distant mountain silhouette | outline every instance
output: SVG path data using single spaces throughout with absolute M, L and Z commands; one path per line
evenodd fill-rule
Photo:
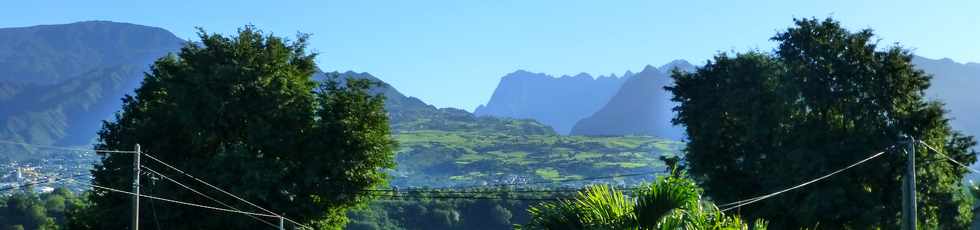
M 0 82 L 0 91 L 6 91 L 0 98 L 0 103 L 5 107 L 0 112 L 0 117 L 4 122 L 4 126 L 0 126 L 0 139 L 22 141 L 38 144 L 49 144 L 75 146 L 91 143 L 101 125 L 100 121 L 111 118 L 113 113 L 120 109 L 122 95 L 131 91 L 139 82 L 143 70 L 129 65 L 91 70 L 64 82 L 53 84 L 24 84 Z
M 164 29 L 133 24 L 104 21 L 90 21 L 67 24 L 0 29 L 0 81 L 47 84 L 55 84 L 86 73 L 95 69 L 125 65 L 133 65 L 138 68 L 144 68 L 166 53 L 178 50 L 184 41 Z
M 164 29 L 131 24 L 102 21 L 93 21 L 67 24 L 0 29 L 0 134 L 0 140 L 23 142 L 42 145 L 83 146 L 93 143 L 103 120 L 109 120 L 121 107 L 121 97 L 137 88 L 152 62 L 170 52 L 176 52 L 185 42 Z M 367 73 L 345 72 L 340 77 L 367 78 L 381 82 L 383 86 L 372 89 L 388 98 L 385 106 L 389 113 L 393 130 L 398 131 L 431 129 L 452 131 L 459 130 L 517 134 L 554 134 L 551 127 L 531 120 L 478 117 L 466 111 L 452 108 L 436 108 L 416 98 L 403 95 L 394 88 Z M 1 145 L 0 160 L 20 160 L 37 157 L 32 149 L 21 146 Z M 324 80 L 324 73 L 316 73 L 314 80 Z
M 518 70 L 503 77 L 487 104 L 479 106 L 473 113 L 479 116 L 490 116 L 529 119 L 534 119 L 551 126 L 560 134 L 568 134 L 577 121 L 590 115 L 604 105 L 626 80 L 634 74 L 628 71 L 621 76 L 612 75 L 595 78 L 585 72 L 574 76 L 562 76 L 557 78 L 541 73 L 534 73 L 522 70 Z
M 660 71 L 665 73 L 669 75 L 671 71 L 672 71 L 676 68 L 682 71 L 688 72 L 692 72 L 695 71 L 696 66 L 695 66 L 687 61 L 682 59 L 678 59 L 670 62 L 659 67 L 658 68 Z
M 453 108 L 438 108 L 428 104 L 415 97 L 406 96 L 390 85 L 368 73 L 360 73 L 350 71 L 342 73 L 333 72 L 339 76 L 340 83 L 346 78 L 367 79 L 380 82 L 381 86 L 372 89 L 373 93 L 385 95 L 385 108 L 389 115 L 391 127 L 394 132 L 427 130 L 482 132 L 519 135 L 544 134 L 555 134 L 552 127 L 529 119 L 522 119 L 502 118 L 486 116 L 478 116 L 464 110 Z M 319 80 L 324 80 L 323 74 L 319 74 L 315 78 Z
M 582 135 L 619 135 L 638 134 L 651 135 L 680 140 L 683 136 L 683 128 L 669 125 L 669 119 L 674 116 L 670 110 L 674 105 L 669 100 L 670 95 L 662 90 L 662 86 L 669 84 L 669 70 L 675 66 L 684 71 L 694 71 L 694 66 L 686 62 L 676 61 L 656 69 L 648 68 L 641 72 L 625 83 L 617 94 L 607 104 L 593 115 L 580 121 L 573 130 L 571 134 Z M 980 84 L 980 63 L 957 63 L 950 59 L 932 59 L 921 57 L 915 57 L 912 62 L 918 68 L 932 75 L 931 86 L 927 91 L 927 97 L 943 102 L 950 113 L 952 128 L 980 138 L 980 119 L 976 119 L 980 114 L 980 105 L 975 98 L 980 98 L 976 92 Z
M 163 29 L 124 23 L 93 21 L 67 24 L 0 29 L 0 139 L 40 144 L 76 146 L 91 143 L 103 120 L 108 119 L 120 108 L 122 96 L 137 87 L 149 65 L 157 58 L 178 50 L 184 41 Z M 388 84 L 373 90 L 386 96 L 386 105 L 394 132 L 431 129 L 458 131 L 474 130 L 517 134 L 553 134 L 552 127 L 560 134 L 587 135 L 649 135 L 682 140 L 682 128 L 673 126 L 668 122 L 673 116 L 669 93 L 662 88 L 670 84 L 669 71 L 675 67 L 683 71 L 693 71 L 695 66 L 681 59 L 658 67 L 648 66 L 638 73 L 627 72 L 620 76 L 602 76 L 595 78 L 587 74 L 557 77 L 520 70 L 504 76 L 489 102 L 472 113 L 452 108 L 437 108 L 413 97 L 405 96 Z M 976 88 L 980 86 L 980 63 L 958 63 L 948 59 L 931 59 L 916 56 L 912 63 L 934 76 L 927 97 L 947 103 L 953 128 L 980 137 L 980 103 L 976 103 Z M 380 80 L 366 73 L 345 72 L 340 76 Z M 0 146 L 0 151 L 29 152 L 24 149 L 12 149 Z M 24 157 L 0 154 L 0 158 Z M 318 74 L 316 78 L 322 80 L 324 74 Z
M 959 63 L 947 58 L 937 60 L 920 57 L 915 57 L 912 62 L 918 68 L 932 75 L 931 85 L 927 92 L 927 98 L 938 100 L 946 104 L 945 109 L 949 110 L 953 129 L 962 131 L 970 135 L 980 138 L 980 99 L 980 67 L 979 63 Z
M 648 66 L 624 83 L 617 93 L 611 98 L 609 102 L 590 116 L 579 121 L 572 130 L 571 135 L 590 135 L 607 136 L 630 135 L 648 135 L 679 140 L 682 136 L 682 129 L 671 125 L 670 120 L 673 116 L 671 110 L 673 106 L 669 101 L 670 95 L 662 88 L 671 82 L 668 71 L 672 71 L 675 67 L 683 71 L 690 71 L 694 67 L 685 61 L 678 60 L 663 66 L 659 69 L 652 66 Z
M 0 122 L 0 139 L 38 144 L 77 146 L 92 143 L 103 120 L 111 118 L 121 105 L 121 97 L 135 88 L 143 78 L 143 73 L 155 59 L 178 50 L 184 41 L 164 29 L 131 24 L 102 21 L 90 21 L 77 23 L 0 29 Z M 28 152 L 26 149 L 3 146 L 0 151 L 20 153 L 0 156 L 0 158 L 18 159 Z

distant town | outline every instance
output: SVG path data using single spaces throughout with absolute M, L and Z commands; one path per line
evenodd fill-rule
M 4 195 L 8 195 L 24 189 L 32 189 L 36 192 L 41 193 L 45 193 L 53 191 L 56 187 L 65 187 L 76 193 L 87 189 L 83 186 L 63 181 L 54 181 L 60 178 L 64 180 L 89 181 L 91 180 L 90 170 L 100 157 L 90 152 L 67 151 L 63 152 L 48 153 L 49 157 L 33 159 L 21 161 L 11 161 L 0 164 L 0 188 L 5 188 L 6 190 L 0 191 L 0 196 Z M 16 189 L 6 189 L 30 184 L 36 184 L 38 185 L 24 187 Z

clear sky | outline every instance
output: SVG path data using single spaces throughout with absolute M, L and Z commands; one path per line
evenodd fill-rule
M 390 83 L 404 93 L 440 107 L 455 107 L 471 110 L 489 99 L 501 76 L 519 69 L 558 75 L 586 72 L 594 74 L 622 73 L 627 70 L 637 71 L 647 64 L 658 66 L 674 59 L 686 59 L 698 65 L 720 51 L 771 50 L 774 45 L 768 38 L 791 25 L 794 17 L 833 17 L 852 29 L 873 28 L 885 44 L 899 42 L 922 56 L 933 58 L 947 57 L 959 62 L 980 62 L 980 1 L 843 1 L 833 0 L 798 3 L 791 1 L 627 1 L 564 0 L 556 1 L 515 0 L 375 1 L 371 0 L 269 1 L 186 1 L 176 0 L 160 1 L 32 0 L 5 2 L 0 10 L 0 27 L 16 27 L 43 24 L 57 24 L 88 20 L 106 20 L 162 27 L 183 38 L 194 39 L 197 26 L 212 32 L 229 33 L 246 24 L 253 24 L 265 31 L 289 37 L 299 32 L 312 33 L 311 47 L 321 54 L 317 63 L 325 70 L 369 72 Z

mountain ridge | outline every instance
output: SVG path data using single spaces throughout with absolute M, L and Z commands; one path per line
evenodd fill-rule
M 185 41 L 180 39 L 165 29 L 128 23 L 121 23 L 106 21 L 87 21 L 74 23 L 0 29 L 0 81 L 13 81 L 29 83 L 52 84 L 68 80 L 95 67 L 102 67 L 124 65 L 134 65 L 145 68 L 157 58 L 169 52 L 176 51 Z
M 649 65 L 626 82 L 608 102 L 588 117 L 582 119 L 576 123 L 570 134 L 575 135 L 600 136 L 635 135 L 647 135 L 676 140 L 681 139 L 682 135 L 681 129 L 670 124 L 673 115 L 671 111 L 673 104 L 669 101 L 670 95 L 662 88 L 671 82 L 668 72 L 675 68 L 685 71 L 693 66 L 685 61 L 672 61 L 659 69 Z
M 657 67 L 647 64 L 638 72 L 627 71 L 619 77 L 614 74 L 592 77 L 587 73 L 557 77 L 542 73 L 535 73 L 521 69 L 515 71 L 502 77 L 490 100 L 484 105 L 478 106 L 474 113 L 481 116 L 513 117 L 534 119 L 551 126 L 560 134 L 573 135 L 626 135 L 630 134 L 645 135 L 665 135 L 672 138 L 679 138 L 676 130 L 664 133 L 634 130 L 629 132 L 612 130 L 608 131 L 604 130 L 599 123 L 591 124 L 604 118 L 591 119 L 611 102 L 629 82 L 636 82 L 636 77 L 651 75 L 665 75 L 675 68 L 685 71 L 693 71 L 695 66 L 682 59 L 676 59 Z M 656 79 L 654 88 L 666 85 L 665 76 Z M 670 117 L 668 105 L 668 114 L 657 114 L 653 111 L 644 113 L 661 117 Z M 602 81 L 615 81 L 615 84 L 601 85 Z
M 612 95 L 633 73 L 628 71 L 619 76 L 613 74 L 594 77 L 587 73 L 581 73 L 574 75 L 564 75 L 557 77 L 542 73 L 535 73 L 524 70 L 517 70 L 502 77 L 496 89 L 488 102 L 477 107 L 473 113 L 479 116 L 492 116 L 525 119 L 534 119 L 551 126 L 560 134 L 568 134 L 576 121 L 587 116 L 594 110 L 606 102 Z

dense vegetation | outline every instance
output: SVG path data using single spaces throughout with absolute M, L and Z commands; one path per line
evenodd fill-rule
M 114 121 L 106 122 L 99 134 L 98 149 L 129 149 L 140 143 L 145 152 L 190 174 L 231 191 L 260 206 L 308 225 L 323 229 L 340 228 L 346 223 L 346 209 L 366 200 L 358 191 L 384 184 L 386 175 L 381 169 L 394 167 L 393 154 L 395 144 L 390 135 L 387 114 L 383 111 L 384 98 L 368 93 L 373 83 L 367 80 L 347 79 L 342 86 L 335 78 L 319 85 L 311 79 L 315 72 L 314 55 L 305 50 L 307 38 L 303 35 L 292 41 L 265 34 L 251 27 L 246 27 L 231 37 L 200 32 L 201 43 L 188 43 L 179 54 L 158 59 L 134 95 L 125 97 L 122 111 Z M 156 224 L 173 229 L 253 229 L 255 222 L 236 214 L 215 215 L 214 211 L 183 206 L 152 210 L 144 204 L 140 213 L 154 213 L 153 222 L 143 221 L 140 227 L 147 228 Z M 81 224 L 93 229 L 125 229 L 128 223 L 117 219 L 130 213 L 130 195 L 94 191 L 90 196 L 92 217 Z M 103 154 L 102 162 L 92 171 L 95 185 L 113 188 L 129 188 L 132 176 L 132 154 Z M 198 203 L 212 203 L 198 195 L 152 175 L 141 179 L 144 190 L 154 195 Z M 167 173 L 163 164 L 147 160 L 143 165 Z
M 527 223 L 531 218 L 526 210 L 533 204 L 563 196 L 568 196 L 567 192 L 527 192 L 536 190 L 501 188 L 497 189 L 445 190 L 411 191 L 404 192 L 397 196 L 390 194 L 377 194 L 378 198 L 370 204 L 350 212 L 351 221 L 346 228 L 350 230 L 387 229 L 395 230 L 402 229 L 430 229 L 434 230 L 449 229 L 469 229 L 478 230 L 509 229 L 515 224 Z
M 65 188 L 59 188 L 49 193 L 37 194 L 29 187 L 10 196 L 0 197 L 0 229 L 18 229 L 22 230 L 27 229 L 38 229 L 51 230 L 64 229 L 67 223 L 69 218 L 80 216 L 76 214 L 85 205 L 83 197 L 77 196 Z
M 886 155 L 806 188 L 806 192 L 790 192 L 741 208 L 739 213 L 750 218 L 766 218 L 776 229 L 793 229 L 805 226 L 839 229 L 898 229 L 901 204 L 901 175 L 905 169 L 906 155 L 902 154 L 904 135 L 914 137 L 940 149 L 947 155 L 966 164 L 974 163 L 977 156 L 970 150 L 977 142 L 950 128 L 942 103 L 926 101 L 923 97 L 931 76 L 911 65 L 912 54 L 898 45 L 880 49 L 870 29 L 851 33 L 832 20 L 801 19 L 794 26 L 772 38 L 780 44 L 774 53 L 749 52 L 730 56 L 723 53 L 693 73 L 674 72 L 676 86 L 668 88 L 680 104 L 675 122 L 686 127 L 689 139 L 686 156 L 692 174 L 704 187 L 707 195 L 719 202 L 731 202 L 772 192 L 776 189 L 795 185 L 887 150 Z M 915 156 L 918 163 L 916 167 L 918 219 L 926 229 L 965 229 L 973 216 L 960 184 L 967 171 L 918 145 Z

